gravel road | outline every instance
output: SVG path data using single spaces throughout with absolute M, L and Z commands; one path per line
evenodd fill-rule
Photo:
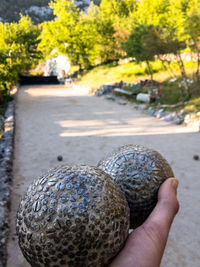
M 180 182 L 179 189 L 179 198 L 181 207 L 172 227 L 161 267 L 200 267 L 200 233 L 199 229 L 200 215 L 199 209 L 200 205 L 200 179 L 199 175 L 200 161 L 193 160 L 193 154 L 200 154 L 200 135 L 191 131 L 183 126 L 176 126 L 154 118 L 135 110 L 132 104 L 123 106 L 111 101 L 89 95 L 86 90 L 67 88 L 62 85 L 57 86 L 25 86 L 20 88 L 17 96 L 14 164 L 14 177 L 12 195 L 12 204 L 10 216 L 11 228 L 8 246 L 8 267 L 28 267 L 29 265 L 23 257 L 18 247 L 15 231 L 15 216 L 20 197 L 33 179 L 50 168 L 58 165 L 57 156 L 62 154 L 64 162 L 73 163 L 83 163 L 94 165 L 107 153 L 119 146 L 126 144 L 141 144 L 157 150 L 168 160 Z

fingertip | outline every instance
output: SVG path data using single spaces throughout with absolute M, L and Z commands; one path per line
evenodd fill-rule
M 178 179 L 174 178 L 169 178 L 171 184 L 175 191 L 176 194 L 177 192 L 177 190 L 179 183 Z
M 159 190 L 158 195 L 158 202 L 156 206 L 150 215 L 146 222 L 147 223 L 151 225 L 152 223 L 156 223 L 156 225 L 160 225 L 161 230 L 168 229 L 168 231 L 170 227 L 173 220 L 179 209 L 179 203 L 176 194 L 177 193 L 178 181 L 176 178 L 169 178 L 162 184 Z
M 162 198 L 163 197 L 172 197 L 173 195 L 176 196 L 177 194 L 177 190 L 179 183 L 178 179 L 177 179 L 173 177 L 171 178 L 166 179 L 164 183 L 161 186 L 158 192 L 158 199 Z
M 173 178 L 168 178 L 161 186 L 158 193 L 158 204 L 156 205 L 160 206 L 160 205 L 164 207 L 165 206 L 166 208 L 166 206 L 175 214 L 178 212 L 179 208 L 179 203 L 177 197 L 177 190 L 179 182 L 177 178 L 171 177 Z

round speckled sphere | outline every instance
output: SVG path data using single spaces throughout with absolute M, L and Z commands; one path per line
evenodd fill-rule
M 115 150 L 103 159 L 98 163 L 98 167 L 110 175 L 113 179 L 120 187 L 125 194 L 127 200 L 130 208 L 130 224 L 131 228 L 135 228 L 142 224 L 149 215 L 155 206 L 157 201 L 157 193 L 160 186 L 167 178 L 174 176 L 173 172 L 170 166 L 166 160 L 162 156 L 162 155 L 155 151 L 142 146 L 136 145 L 125 145 Z
M 123 246 L 128 235 L 129 225 L 129 217 L 130 213 L 127 201 L 122 191 L 107 174 L 95 167 L 72 165 L 63 165 L 51 170 L 31 184 L 22 199 L 17 214 L 17 233 L 19 241 L 19 245 L 27 261 L 33 266 L 51 267 L 66 266 L 106 266 L 110 261 L 120 250 Z

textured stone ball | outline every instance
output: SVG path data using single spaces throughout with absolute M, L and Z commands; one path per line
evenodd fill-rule
M 160 186 L 167 178 L 174 176 L 173 172 L 170 166 L 166 160 L 162 156 L 162 155 L 155 151 L 142 146 L 136 145 L 126 145 L 117 149 L 112 152 L 98 163 L 98 167 L 110 175 L 113 179 L 120 187 L 125 194 L 127 200 L 130 208 L 130 225 L 133 229 L 137 227 L 143 223 L 149 215 L 155 206 L 157 202 L 157 193 Z
M 63 159 L 62 155 L 58 155 L 57 158 L 58 161 L 62 161 Z
M 32 183 L 29 187 L 20 203 L 17 215 L 17 233 L 20 247 L 24 256 L 32 266 L 54 267 L 61 266 L 106 266 L 115 255 L 121 250 L 128 235 L 129 227 L 130 211 L 125 196 L 121 190 L 107 174 L 95 167 L 72 165 L 63 165 L 50 171 Z
M 199 155 L 194 155 L 193 158 L 195 160 L 199 160 Z

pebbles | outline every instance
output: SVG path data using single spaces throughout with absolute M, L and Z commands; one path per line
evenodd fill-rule
M 5 117 L 4 128 L 4 132 L 0 141 L 0 265 L 4 266 L 6 263 L 7 253 L 6 248 L 6 244 L 8 232 L 8 214 L 9 210 L 8 210 L 10 203 L 10 183 L 12 179 L 12 166 L 13 148 L 14 126 L 14 100 L 8 104 L 7 112 L 6 110 Z
M 116 87 L 114 86 L 107 85 L 104 85 L 100 86 L 100 87 L 95 93 L 96 96 L 101 96 L 105 94 L 113 92 L 114 88 Z
M 155 109 L 152 107 L 146 108 L 146 106 L 144 105 L 139 105 L 135 108 L 146 113 L 151 116 L 153 116 L 159 119 L 163 120 L 167 122 L 171 122 L 177 124 L 182 124 L 184 121 L 184 110 L 182 110 L 178 112 L 168 112 L 161 108 L 162 109 Z

